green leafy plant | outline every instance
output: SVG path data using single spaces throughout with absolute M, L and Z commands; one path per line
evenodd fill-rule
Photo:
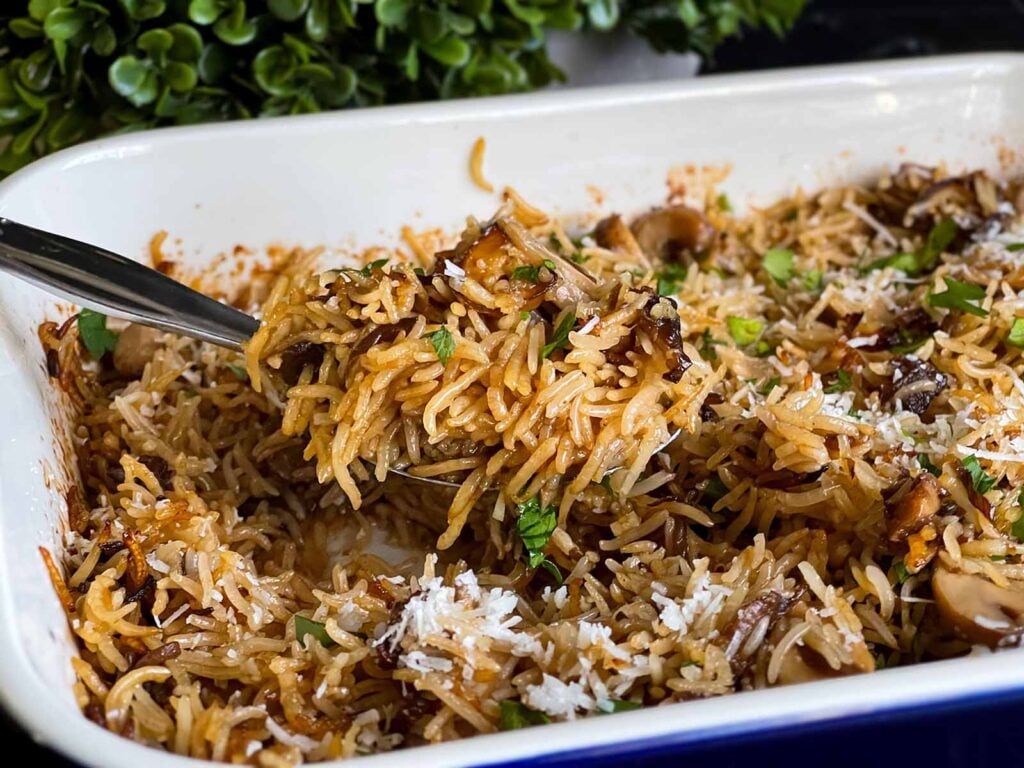
M 0 6 L 0 175 L 9 173 L 36 158 L 83 140 L 120 131 L 262 116 L 294 114 L 365 105 L 526 91 L 564 78 L 546 55 L 547 30 L 609 30 L 622 26 L 648 39 L 657 50 L 711 52 L 746 27 L 766 27 L 780 34 L 794 22 L 807 0 L 8 0 Z

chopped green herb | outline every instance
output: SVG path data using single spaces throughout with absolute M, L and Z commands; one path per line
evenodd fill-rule
M 633 701 L 612 699 L 599 702 L 597 706 L 599 711 L 603 713 L 608 714 L 620 712 L 637 710 L 643 707 L 642 703 Z
M 853 382 L 852 378 L 846 370 L 839 368 L 836 372 L 836 379 L 833 383 L 826 387 L 824 391 L 829 394 L 833 394 L 851 390 Z
M 82 309 L 78 316 L 77 323 L 80 339 L 92 357 L 98 360 L 107 352 L 113 352 L 117 341 L 117 334 L 107 329 L 107 316 L 89 309 Z
M 1018 496 L 1018 506 L 1021 512 L 1020 516 L 1013 524 L 1011 530 L 1012 535 L 1019 541 L 1024 542 L 1024 488 L 1022 488 Z
M 545 359 L 554 351 L 568 345 L 568 336 L 575 324 L 576 320 L 576 315 L 570 312 L 564 315 L 555 329 L 551 341 L 544 346 L 541 351 L 541 358 Z
M 1015 318 L 1006 339 L 1006 343 L 1017 348 L 1024 348 L 1024 318 Z
M 719 210 L 723 212 L 730 213 L 733 211 L 730 200 L 724 192 L 718 195 L 716 199 L 716 204 Z
M 191 399 L 199 396 L 197 391 L 190 387 L 186 387 L 181 391 L 186 398 Z
M 910 575 L 903 559 L 900 559 L 895 562 L 893 567 L 896 585 L 903 584 L 908 579 Z
M 584 254 L 580 251 L 574 251 L 569 257 L 572 262 L 578 264 L 582 264 L 590 260 L 591 256 Z
M 988 311 L 970 302 L 984 299 L 986 295 L 986 289 L 979 285 L 961 282 L 947 276 L 943 276 L 947 290 L 941 293 L 929 293 L 928 301 L 931 306 L 952 309 L 957 309 L 981 317 L 988 316 Z
M 800 283 L 804 290 L 810 292 L 815 293 L 821 290 L 823 283 L 823 272 L 819 269 L 813 269 L 806 272 L 801 276 Z
M 609 492 L 614 492 L 611 483 L 612 475 L 609 473 L 604 475 L 600 482 L 601 487 L 605 488 Z
M 708 507 L 712 506 L 729 492 L 728 488 L 720 478 L 716 475 L 712 475 L 706 482 L 703 491 L 702 499 Z
M 955 221 L 947 218 L 934 225 L 927 236 L 925 244 L 919 255 L 919 271 L 928 271 L 934 268 L 940 256 L 957 236 L 959 229 Z
M 543 555 L 538 565 L 542 568 L 550 573 L 560 587 L 563 583 L 563 576 L 560 570 L 556 564 Z
M 553 272 L 556 268 L 555 264 L 552 260 L 548 259 L 544 259 L 542 262 L 542 266 Z
M 763 266 L 766 272 L 781 286 L 785 286 L 794 275 L 794 253 L 789 249 L 769 249 L 764 255 Z
M 730 334 L 739 346 L 745 346 L 754 343 L 760 336 L 764 329 L 764 322 L 759 320 L 730 315 L 726 318 Z
M 919 335 L 911 329 L 905 328 L 898 328 L 897 333 L 900 343 L 891 346 L 890 349 L 895 355 L 903 355 L 911 353 L 920 347 L 930 338 L 930 334 Z
M 414 274 L 418 276 L 425 276 L 425 270 L 421 267 L 414 267 L 413 270 Z
M 539 267 L 531 265 L 517 266 L 512 272 L 510 277 L 514 280 L 519 280 L 536 284 L 539 279 Z
M 712 337 L 710 328 L 705 328 L 702 334 L 702 343 L 699 351 L 701 355 L 705 360 L 714 361 L 718 359 L 717 353 L 714 347 L 723 344 L 723 342 Z
M 886 268 L 891 268 L 902 271 L 910 275 L 914 275 L 918 273 L 920 266 L 918 256 L 912 253 L 905 252 L 901 252 L 889 256 L 880 258 L 873 261 L 865 267 L 860 269 L 861 274 L 866 274 L 873 271 Z
M 388 261 L 387 257 L 382 259 L 374 260 L 359 270 L 360 275 L 364 277 L 370 277 L 373 271 L 374 270 L 383 267 Z
M 970 475 L 974 489 L 980 494 L 984 494 L 991 490 L 995 485 L 995 479 L 987 475 L 975 455 L 971 455 L 960 460 L 963 466 Z
M 428 335 L 430 341 L 441 364 L 446 366 L 456 347 L 456 343 L 451 333 L 447 327 L 443 326 L 440 329 Z
M 859 410 L 853 407 L 848 410 L 847 415 L 853 418 L 858 419 L 860 418 L 859 414 Z
M 775 387 L 780 386 L 781 382 L 780 377 L 776 376 L 767 380 L 759 390 L 760 394 L 768 396 Z
M 775 349 L 774 345 L 763 339 L 759 339 L 755 345 L 753 352 L 755 356 L 760 358 L 769 356 L 774 353 Z
M 232 363 L 228 363 L 226 366 L 239 380 L 244 381 L 248 379 L 248 375 L 246 369 L 240 365 Z
M 530 312 L 525 310 L 524 310 L 519 313 L 520 320 L 524 321 L 529 319 L 530 317 Z
M 518 701 L 512 700 L 505 700 L 500 703 L 500 729 L 504 731 L 516 730 L 531 726 L 546 724 L 551 722 L 547 714 L 530 709 Z
M 941 476 L 941 469 L 935 465 L 926 454 L 918 454 L 917 458 L 919 466 L 934 476 L 937 477 Z
M 526 548 L 530 553 L 539 552 L 546 546 L 557 525 L 557 507 L 553 505 L 542 507 L 539 496 L 535 496 L 517 506 L 517 530 Z
M 687 268 L 681 264 L 672 263 L 666 265 L 662 271 L 655 273 L 657 281 L 657 294 L 665 296 L 678 294 L 681 285 L 687 275 Z
M 990 561 L 999 562 L 1003 562 L 1007 560 L 1007 556 L 997 555 L 989 556 Z
M 1016 252 L 1024 250 L 1024 243 L 1014 243 L 1006 246 L 1005 249 L 1010 252 Z
M 326 632 L 325 625 L 303 616 L 296 614 L 294 618 L 296 639 L 300 644 L 304 644 L 304 639 L 308 634 L 318 641 L 324 648 L 329 648 L 335 645 L 335 643 Z

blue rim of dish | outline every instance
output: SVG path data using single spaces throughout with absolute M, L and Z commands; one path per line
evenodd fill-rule
M 850 714 L 827 715 L 821 718 L 803 716 L 794 722 L 792 718 L 774 718 L 672 733 L 640 739 L 567 749 L 522 758 L 498 761 L 483 761 L 475 764 L 484 768 L 536 768 L 540 766 L 607 765 L 611 761 L 640 760 L 671 756 L 682 756 L 691 751 L 725 745 L 739 737 L 748 747 L 761 738 L 765 740 L 797 736 L 812 736 L 831 731 L 919 719 L 937 721 L 950 715 L 997 705 L 1024 704 L 1024 687 L 1013 687 L 958 697 L 943 697 L 890 707 L 882 707 Z M 530 733 L 543 737 L 541 728 Z

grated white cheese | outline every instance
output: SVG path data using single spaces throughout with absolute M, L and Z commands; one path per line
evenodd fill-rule
M 523 699 L 527 706 L 553 717 L 560 717 L 570 720 L 575 719 L 578 710 L 590 712 L 596 708 L 596 700 L 587 693 L 579 682 L 565 682 L 545 673 L 540 684 L 528 686 Z

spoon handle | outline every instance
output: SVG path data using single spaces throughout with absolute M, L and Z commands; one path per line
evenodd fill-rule
M 250 316 L 187 287 L 157 271 L 107 250 L 75 240 L 0 218 L 0 269 L 89 308 L 144 325 L 237 349 L 259 328 L 259 322 Z

